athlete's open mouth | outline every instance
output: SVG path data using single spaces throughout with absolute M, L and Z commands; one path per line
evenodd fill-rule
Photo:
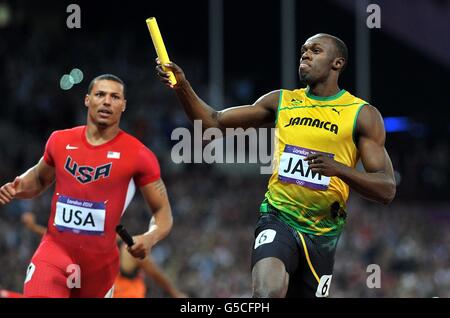
M 113 114 L 111 113 L 113 112 L 107 109 L 101 109 L 97 111 L 99 112 L 98 113 L 109 115 Z

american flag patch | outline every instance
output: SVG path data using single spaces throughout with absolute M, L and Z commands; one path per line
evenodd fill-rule
M 118 159 L 120 159 L 120 152 L 110 151 L 108 151 L 107 156 L 107 158 Z

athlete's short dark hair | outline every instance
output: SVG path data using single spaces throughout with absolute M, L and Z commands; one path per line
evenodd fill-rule
M 103 74 L 94 78 L 90 83 L 88 87 L 88 93 L 89 95 L 92 91 L 92 89 L 96 81 L 103 80 L 107 80 L 114 81 L 122 85 L 123 87 L 123 93 L 125 98 L 126 92 L 126 87 L 124 82 L 118 77 L 112 74 Z
M 345 43 L 339 38 L 335 36 L 329 34 L 323 33 L 318 34 L 319 37 L 325 37 L 331 39 L 335 47 L 336 51 L 335 59 L 336 58 L 341 57 L 345 59 L 345 62 L 340 72 L 342 73 L 344 70 L 347 64 L 348 58 L 348 49 Z

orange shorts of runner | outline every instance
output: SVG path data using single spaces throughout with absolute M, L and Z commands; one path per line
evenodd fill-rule
M 143 278 L 139 275 L 132 279 L 126 278 L 119 274 L 116 279 L 114 285 L 114 291 L 113 298 L 145 298 L 146 294 L 146 287 Z

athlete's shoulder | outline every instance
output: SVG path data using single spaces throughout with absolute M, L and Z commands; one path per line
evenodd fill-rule
M 288 97 L 297 98 L 297 99 L 302 97 L 306 95 L 306 88 L 299 88 L 291 90 L 287 89 L 280 89 L 280 97 L 286 98 Z
M 130 149 L 133 148 L 139 150 L 143 150 L 151 152 L 153 155 L 153 152 L 144 144 L 139 139 L 132 135 L 128 133 L 123 130 L 121 130 L 121 134 L 122 134 L 121 138 L 123 138 L 124 143 L 128 146 L 126 147 Z
M 145 145 L 137 138 L 130 134 L 122 130 L 121 131 L 121 141 L 122 145 L 126 145 L 127 152 L 135 153 L 134 168 L 137 172 L 135 180 L 138 186 L 141 186 L 154 181 L 160 178 L 160 170 L 159 161 L 155 153 Z
M 364 117 L 381 118 L 381 114 L 377 107 L 371 104 L 367 101 L 347 91 L 346 90 L 345 94 L 348 98 L 352 98 L 354 104 L 357 104 L 359 110 L 358 113 L 358 121 L 360 117 Z
M 359 117 L 358 120 L 362 120 L 362 121 L 366 120 L 373 121 L 383 121 L 383 119 L 380 111 L 374 106 L 368 103 L 364 103 L 366 104 L 363 104 L 359 113 Z
M 50 140 L 54 142 L 58 140 L 65 140 L 69 138 L 73 138 L 75 136 L 81 136 L 85 128 L 85 126 L 78 126 L 76 127 L 70 128 L 68 129 L 56 130 L 51 133 L 48 139 L 50 142 Z
M 384 121 L 382 116 L 380 112 L 376 107 L 368 103 L 361 106 L 356 122 L 356 138 L 362 135 L 369 136 L 385 136 L 386 133 L 384 125 Z
M 296 88 L 298 89 L 290 90 L 285 90 L 283 91 L 287 91 L 297 94 L 306 94 L 307 90 L 307 88 Z
M 123 130 L 121 130 L 121 139 L 122 139 L 131 146 L 134 147 L 140 147 L 145 145 L 139 140 L 139 139 L 127 132 Z
M 66 129 L 58 130 L 53 131 L 51 135 L 54 136 L 64 136 L 81 134 L 84 130 L 86 126 L 77 126 L 75 127 Z
M 361 105 L 369 105 L 369 103 L 363 99 L 357 96 L 346 90 L 342 90 L 344 91 L 344 94 L 342 96 L 343 98 L 350 99 L 355 103 L 357 103 Z
M 282 90 L 280 89 L 278 90 L 274 90 L 267 93 L 259 97 L 254 104 L 261 104 L 270 105 L 274 104 L 275 105 L 277 104 Z

